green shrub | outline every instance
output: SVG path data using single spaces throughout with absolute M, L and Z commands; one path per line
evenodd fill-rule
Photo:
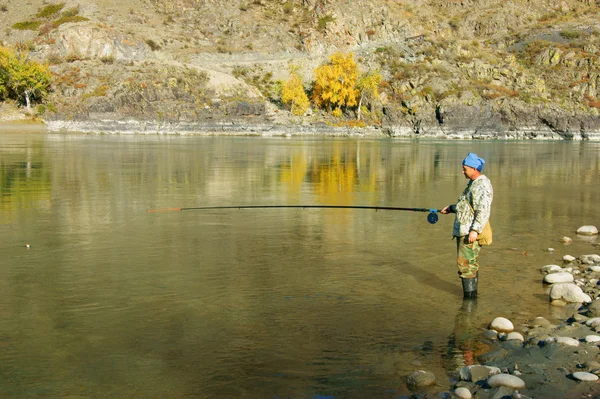
M 155 42 L 151 39 L 147 39 L 146 42 L 151 49 L 152 51 L 156 51 L 161 49 L 160 45 Z
M 327 15 L 318 19 L 318 29 L 321 30 L 325 29 L 328 23 L 336 21 L 335 20 L 335 18 L 331 15 Z
M 65 4 L 64 3 L 61 3 L 57 4 L 50 4 L 39 10 L 37 14 L 36 13 L 37 18 L 48 18 L 56 14 L 60 11 L 61 11 Z
M 88 18 L 76 15 L 77 16 L 62 16 L 58 19 L 53 22 L 52 24 L 54 28 L 58 28 L 61 25 L 65 23 L 74 23 L 86 21 L 90 20 Z
M 564 30 L 559 33 L 561 37 L 565 38 L 566 39 L 571 40 L 579 38 L 581 35 L 579 32 L 570 30 Z
M 72 7 L 64 11 L 61 15 L 63 17 L 73 17 L 79 14 L 79 6 L 74 6 L 76 7 Z
M 41 21 L 25 21 L 21 22 L 18 22 L 12 25 L 13 30 L 14 29 L 21 30 L 38 30 L 42 23 Z

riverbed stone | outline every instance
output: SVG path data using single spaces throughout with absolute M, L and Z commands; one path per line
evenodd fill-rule
M 577 234 L 584 235 L 596 235 L 598 234 L 598 230 L 595 226 L 591 225 L 586 225 L 579 227 L 576 232 Z
M 577 259 L 571 255 L 564 255 L 563 257 L 563 261 L 567 262 L 571 263 L 569 262 L 573 262 Z
M 600 317 L 600 300 L 595 300 L 589 304 L 587 308 L 587 316 L 591 318 L 598 317 Z
M 431 372 L 423 370 L 416 370 L 409 375 L 407 379 L 407 384 L 417 387 L 422 387 L 434 385 L 436 383 L 436 379 L 435 375 Z
M 489 328 L 495 330 L 499 332 L 510 332 L 514 330 L 514 326 L 512 322 L 506 318 L 502 317 L 495 317 L 490 324 Z
M 600 264 L 600 255 L 596 254 L 588 254 L 586 255 L 582 255 L 578 258 L 581 263 L 589 265 L 595 265 Z
M 499 374 L 491 377 L 487 380 L 488 385 L 492 387 L 497 387 L 502 386 L 513 389 L 524 389 L 526 386 L 524 381 L 520 378 L 516 376 L 507 374 Z
M 468 388 L 463 387 L 459 387 L 461 388 L 457 388 L 454 392 L 455 396 L 460 399 L 471 399 L 472 397 L 472 395 Z
M 532 321 L 533 326 L 545 327 L 549 327 L 551 324 L 546 318 L 542 317 L 537 317 Z
M 580 342 L 576 339 L 569 337 L 556 337 L 556 342 L 563 345 L 576 347 L 579 346 Z
M 501 399 L 511 397 L 511 396 L 514 391 L 513 389 L 508 387 L 503 386 L 499 386 L 489 390 L 487 398 L 492 399 Z
M 561 270 L 561 267 L 558 265 L 551 264 L 543 266 L 540 269 L 542 273 L 553 273 L 557 272 Z
M 598 380 L 599 378 L 598 376 L 592 373 L 584 372 L 576 372 L 572 374 L 573 378 L 580 381 L 586 381 L 593 382 Z
M 585 337 L 585 341 L 589 343 L 593 343 L 598 342 L 600 341 L 600 335 L 588 335 Z
M 587 303 L 591 302 L 591 298 L 587 294 L 583 293 L 582 289 L 573 283 L 558 283 L 553 285 L 550 291 L 549 296 L 552 301 L 561 300 L 565 302 L 574 303 Z
M 554 273 L 548 274 L 544 277 L 543 282 L 547 284 L 566 283 L 570 283 L 574 281 L 574 279 L 573 275 L 567 272 L 557 272 L 559 273 Z
M 593 272 L 600 272 L 600 265 L 592 265 L 594 266 L 590 266 L 588 270 L 589 270 Z
M 566 243 L 571 243 L 573 240 L 569 237 L 565 236 L 561 238 L 561 242 Z
M 524 340 L 524 338 L 522 334 L 518 332 L 512 331 L 514 332 L 510 332 L 506 337 L 506 341 L 515 340 L 517 340 L 523 342 Z
M 490 329 L 491 330 L 486 330 L 483 335 L 486 339 L 493 340 L 499 339 L 498 338 L 498 332 Z
M 596 326 L 600 325 L 600 317 L 589 318 L 585 323 L 586 325 L 592 328 L 596 327 Z

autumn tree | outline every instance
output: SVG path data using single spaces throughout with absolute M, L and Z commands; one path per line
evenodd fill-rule
M 322 65 L 315 70 L 315 78 L 312 95 L 312 101 L 321 108 L 332 110 L 335 116 L 342 116 L 342 108 L 353 107 L 357 105 L 357 97 L 359 93 L 355 86 L 358 78 L 358 68 L 352 53 L 344 55 L 338 51 L 330 57 L 329 63 Z
M 51 82 L 51 74 L 47 66 L 28 59 L 26 51 L 21 51 L 15 52 L 8 48 L 0 47 L 0 95 L 4 98 L 12 98 L 16 100 L 20 103 L 26 105 L 29 110 L 32 101 L 42 101 L 49 91 Z
M 360 94 L 358 103 L 357 118 L 359 120 L 361 120 L 361 112 L 364 100 L 368 100 L 371 101 L 379 99 L 379 93 L 378 88 L 381 83 L 382 79 L 382 75 L 377 71 L 371 71 L 362 75 L 359 79 L 357 84 L 357 88 Z
M 292 114 L 297 115 L 304 115 L 308 109 L 309 105 L 309 99 L 304 89 L 302 80 L 299 74 L 294 70 L 292 70 L 289 81 L 285 82 L 282 88 L 282 102 L 290 107 Z

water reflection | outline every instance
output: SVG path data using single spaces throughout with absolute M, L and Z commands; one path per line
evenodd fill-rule
M 594 223 L 594 199 L 600 195 L 598 145 L 590 143 L 417 142 L 382 140 L 281 139 L 40 135 L 2 135 L 0 142 L 0 256 L 1 355 L 0 386 L 5 398 L 78 396 L 85 397 L 318 397 L 398 397 L 409 392 L 403 381 L 418 362 L 443 380 L 449 335 L 459 343 L 462 332 L 488 324 L 494 316 L 519 317 L 524 312 L 555 318 L 545 301 L 539 266 L 558 262 L 565 253 L 577 255 L 591 251 L 590 243 L 573 236 L 577 226 Z M 146 213 L 151 208 L 252 204 L 310 204 L 365 205 L 439 208 L 454 201 L 465 185 L 459 163 L 470 150 L 486 159 L 486 174 L 494 182 L 494 244 L 483 253 L 477 312 L 461 311 L 462 290 L 454 267 L 455 247 L 450 237 L 452 217 L 441 217 L 437 225 L 428 225 L 424 213 L 326 209 L 246 210 Z M 576 240 L 569 246 L 558 243 L 565 234 Z

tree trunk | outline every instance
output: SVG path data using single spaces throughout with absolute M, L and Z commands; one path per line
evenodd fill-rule
M 361 93 L 359 99 L 358 107 L 357 118 L 360 122 L 361 119 L 361 110 L 363 98 L 363 94 L 361 90 Z
M 24 92 L 24 96 L 26 101 L 27 110 L 30 111 L 30 94 L 29 90 L 25 90 Z

